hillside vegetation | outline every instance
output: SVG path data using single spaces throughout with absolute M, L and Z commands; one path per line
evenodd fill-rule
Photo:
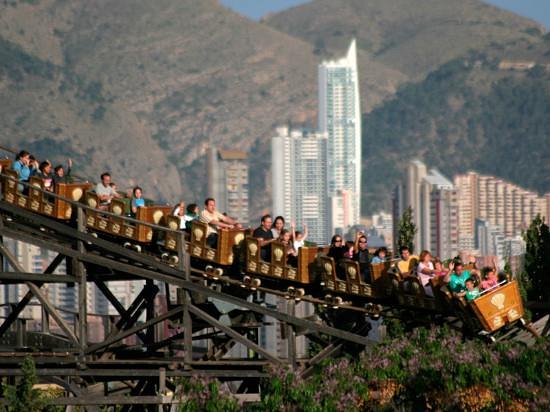
M 550 132 L 550 71 L 539 65 L 526 72 L 510 72 L 498 70 L 498 62 L 486 55 L 477 54 L 451 61 L 432 73 L 421 83 L 408 85 L 400 89 L 393 100 L 383 105 L 364 117 L 364 139 L 363 156 L 367 190 L 364 197 L 367 210 L 374 210 L 378 207 L 389 207 L 391 194 L 390 190 L 403 175 L 407 161 L 416 158 L 423 159 L 428 166 L 439 168 L 448 177 L 471 170 L 498 176 L 513 182 L 518 182 L 526 188 L 543 193 L 550 192 L 550 148 L 547 143 Z M 546 40 L 548 50 L 550 50 L 550 41 Z

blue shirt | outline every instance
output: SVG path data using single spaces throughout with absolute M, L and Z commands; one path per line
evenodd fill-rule
M 453 274 L 451 275 L 448 287 L 451 292 L 457 293 L 461 292 L 465 290 L 465 283 L 467 279 L 471 276 L 469 271 L 463 271 L 461 275 L 460 276 L 453 272 Z
M 21 181 L 28 181 L 31 175 L 31 170 L 28 166 L 24 164 L 19 160 L 18 160 L 13 164 L 13 169 L 18 173 L 20 182 Z
M 145 199 L 143 198 L 133 198 L 132 201 L 132 207 L 144 207 L 145 205 Z

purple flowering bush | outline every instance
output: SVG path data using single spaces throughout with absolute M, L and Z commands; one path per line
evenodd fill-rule
M 235 412 L 241 409 L 236 399 L 227 391 L 223 390 L 219 381 L 201 376 L 193 376 L 195 377 L 182 379 L 180 383 L 182 389 L 181 393 L 180 406 L 178 410 L 181 412 L 200 412 L 204 411 L 213 412 Z
M 475 411 L 492 410 L 537 411 L 550 410 L 550 339 L 542 338 L 531 348 L 518 343 L 506 342 L 490 345 L 478 340 L 463 340 L 462 336 L 445 328 L 420 329 L 371 347 L 356 359 L 343 358 L 331 360 L 316 366 L 314 372 L 304 378 L 301 370 L 295 371 L 288 367 L 271 368 L 268 372 L 270 376 L 261 383 L 261 403 L 247 406 L 246 410 L 259 411 L 312 411 L 415 410 L 440 410 Z M 186 411 L 205 410 L 212 411 L 237 410 L 239 405 L 226 394 L 221 393 L 219 385 L 215 381 L 187 380 Z
M 356 411 L 363 410 L 367 399 L 368 387 L 367 383 L 362 377 L 357 375 L 356 370 L 357 364 L 350 362 L 346 357 L 320 366 L 314 374 L 308 379 L 302 379 L 300 371 L 293 372 L 290 368 L 281 367 L 272 369 L 270 373 L 270 378 L 265 380 L 263 387 L 261 404 L 253 409 L 264 411 L 288 410 L 317 412 L 326 411 Z
M 550 404 L 545 403 L 541 396 L 550 383 L 550 344 L 548 339 L 543 339 L 530 349 L 516 343 L 510 342 L 488 345 L 476 340 L 463 341 L 461 336 L 444 328 L 430 329 L 417 329 L 406 336 L 386 342 L 364 353 L 359 362 L 361 375 L 368 383 L 370 387 L 381 391 L 389 381 L 395 389 L 386 396 L 378 397 L 378 406 L 385 403 L 389 407 L 414 405 L 416 410 L 421 404 L 425 408 L 434 407 L 446 410 L 474 410 L 478 407 L 493 409 L 512 407 L 517 410 L 521 404 L 527 410 L 526 404 L 538 402 L 550 409 Z M 376 402 L 376 397 L 372 395 L 371 404 Z

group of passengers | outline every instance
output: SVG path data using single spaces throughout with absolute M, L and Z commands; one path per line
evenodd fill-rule
M 308 236 L 308 229 L 306 224 L 304 224 L 304 232 L 297 231 L 294 222 L 291 223 L 289 228 L 285 228 L 285 219 L 281 216 L 277 216 L 274 222 L 271 215 L 267 214 L 261 217 L 260 226 L 253 231 L 253 236 L 259 240 L 260 252 L 260 257 L 264 260 L 269 261 L 271 254 L 271 244 L 276 241 L 281 242 L 285 248 L 286 263 L 291 266 L 297 267 L 298 257 L 298 252 L 301 247 L 305 246 L 305 242 Z
M 451 261 L 446 269 L 438 257 L 433 258 L 429 251 L 423 250 L 419 256 L 413 256 L 407 246 L 402 246 L 399 251 L 400 259 L 395 267 L 404 279 L 409 276 L 417 276 L 429 297 L 434 295 L 430 280 L 441 278 L 451 292 L 470 301 L 479 296 L 482 291 L 496 287 L 499 282 L 496 263 L 493 259 L 493 266 L 483 268 L 481 272 L 475 267 L 475 261 L 470 263 L 471 268 L 466 270 L 461 260 L 456 258 Z M 277 215 L 274 222 L 270 214 L 262 216 L 260 226 L 253 231 L 253 236 L 259 240 L 261 258 L 266 261 L 271 261 L 271 245 L 275 240 L 285 245 L 287 265 L 297 266 L 298 250 L 303 247 L 308 236 L 308 229 L 305 223 L 303 232 L 297 231 L 293 221 L 288 228 L 285 228 L 285 218 Z M 200 212 L 197 203 L 191 203 L 186 208 L 183 200 L 173 208 L 173 215 L 180 218 L 180 229 L 190 231 L 193 220 L 198 220 L 207 224 L 207 244 L 211 247 L 217 247 L 219 229 L 243 228 L 241 224 L 235 219 L 217 211 L 215 199 L 208 197 L 204 203 L 204 209 Z M 346 244 L 342 236 L 333 235 L 327 255 L 335 260 L 338 276 L 344 276 L 340 262 L 346 258 L 358 262 L 362 279 L 367 283 L 371 283 L 370 265 L 385 262 L 388 250 L 384 247 L 377 249 L 372 257 L 369 253 L 367 236 L 359 230 L 353 243 Z M 71 173 L 72 161 L 68 159 L 68 167 L 66 171 L 61 164 L 52 169 L 52 164 L 47 160 L 40 162 L 25 149 L 17 154 L 13 169 L 17 172 L 20 183 L 18 187 L 23 193 L 28 192 L 27 184 L 33 175 L 42 179 L 44 190 L 53 192 L 56 184 L 72 182 Z M 101 180 L 95 187 L 100 209 L 107 210 L 112 199 L 124 197 L 116 190 L 116 186 L 111 180 L 111 175 L 106 172 L 101 175 Z M 136 216 L 138 208 L 146 206 L 141 187 L 137 186 L 132 189 L 130 205 L 131 215 Z
M 72 160 L 68 159 L 68 165 L 67 170 L 61 165 L 53 166 L 49 160 L 45 160 L 40 162 L 31 154 L 25 150 L 21 150 L 16 156 L 15 161 L 12 167 L 17 173 L 20 184 L 18 184 L 18 190 L 25 194 L 28 193 L 28 184 L 31 177 L 35 176 L 42 179 L 44 190 L 53 192 L 56 184 L 61 183 L 68 183 L 72 181 L 71 174 Z
M 345 275 L 343 272 L 342 259 L 350 259 L 358 262 L 361 275 L 364 282 L 371 283 L 371 274 L 370 265 L 374 264 L 386 262 L 387 249 L 383 247 L 377 249 L 371 259 L 368 247 L 368 238 L 364 232 L 358 231 L 353 242 L 346 244 L 342 236 L 336 235 L 332 236 L 330 247 L 327 255 L 335 260 L 337 274 L 341 277 Z
M 447 270 L 439 258 L 433 258 L 429 251 L 423 250 L 418 258 L 411 255 L 407 246 L 400 249 L 401 255 L 401 259 L 398 263 L 397 268 L 403 277 L 412 276 L 416 276 L 420 281 L 427 295 L 433 297 L 432 280 L 433 278 L 436 284 L 446 284 L 449 291 L 459 297 L 463 297 L 468 301 L 475 299 L 484 291 L 496 287 L 499 282 L 496 262 L 493 258 L 492 267 L 484 267 L 481 271 L 477 269 L 475 262 L 475 257 L 471 257 L 466 268 L 464 264 L 458 257 L 451 260 L 448 265 Z
M 282 243 L 285 248 L 286 259 L 285 263 L 291 266 L 296 266 L 298 261 L 298 250 L 305 245 L 306 240 L 308 236 L 308 229 L 306 224 L 303 225 L 304 231 L 297 231 L 293 221 L 287 229 L 285 226 L 285 219 L 281 216 L 277 216 L 274 221 L 271 215 L 267 214 L 261 217 L 260 225 L 252 232 L 252 236 L 258 239 L 260 250 L 260 256 L 264 261 L 271 261 L 271 246 L 273 242 L 277 241 Z M 183 201 L 179 202 L 173 209 L 173 215 L 180 217 L 180 229 L 190 231 L 192 222 L 196 220 L 207 224 L 207 228 L 206 241 L 208 246 L 215 248 L 219 239 L 218 230 L 223 229 L 242 229 L 242 225 L 234 218 L 220 212 L 216 208 L 216 200 L 210 197 L 204 201 L 204 209 L 199 212 L 198 204 L 192 203 L 186 207 Z

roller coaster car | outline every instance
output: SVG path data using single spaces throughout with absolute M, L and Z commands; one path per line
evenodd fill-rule
M 12 161 L 9 159 L 0 159 L 0 172 L 4 171 L 5 170 L 10 169 L 12 165 Z
M 287 257 L 286 248 L 283 243 L 276 241 L 271 243 L 271 261 L 266 261 L 261 258 L 259 239 L 252 237 L 245 238 L 246 246 L 246 272 L 270 278 L 286 280 L 303 284 L 310 284 L 310 279 L 309 270 L 316 258 L 318 251 L 318 247 L 301 247 L 298 252 L 297 263 L 297 268 L 287 264 Z
M 113 199 L 109 206 L 108 211 L 116 216 L 108 215 L 99 210 L 86 210 L 86 226 L 92 229 L 101 231 L 115 236 L 119 236 L 142 243 L 150 243 L 153 239 L 153 229 L 149 226 L 133 222 L 123 218 L 127 207 L 127 203 L 119 199 Z M 166 217 L 171 213 L 171 207 L 163 205 L 141 207 L 137 209 L 136 220 L 152 224 L 161 225 L 166 225 Z M 93 192 L 86 192 L 86 203 L 89 207 L 96 208 L 99 204 L 99 198 L 97 194 Z
M 444 276 L 437 276 L 430 279 L 430 286 L 433 292 L 434 297 L 439 307 L 447 311 L 451 310 L 452 306 L 451 301 L 453 297 L 451 293 L 447 288 L 446 284 L 444 281 Z
M 222 229 L 218 230 L 217 248 L 213 248 L 208 245 L 207 240 L 208 224 L 198 221 L 192 221 L 191 236 L 189 251 L 190 255 L 197 258 L 216 263 L 220 265 L 232 265 L 234 261 L 234 247 L 239 245 L 244 239 L 245 235 L 243 229 Z
M 398 289 L 397 298 L 399 305 L 408 306 L 420 309 L 435 310 L 440 310 L 437 300 L 434 297 L 427 295 L 425 290 L 419 278 L 415 276 L 409 276 L 400 282 L 400 286 Z
M 524 314 L 524 310 L 517 281 L 513 280 L 503 285 L 487 291 L 468 303 L 485 331 L 492 333 L 505 326 L 515 322 L 523 318 Z
M 35 177 L 31 177 L 29 181 L 29 186 L 28 195 L 24 194 L 18 190 L 18 175 L 16 171 L 3 168 L 2 174 L 8 178 L 3 178 L 3 188 L 4 200 L 8 202 L 37 213 L 63 220 L 67 220 L 71 219 L 73 211 L 71 204 L 61 199 L 50 196 L 44 192 L 44 183 L 42 179 Z M 76 201 L 82 200 L 84 193 L 92 186 L 88 183 L 57 183 L 54 188 L 54 193 L 60 196 Z
M 322 284 L 327 291 L 335 292 L 357 296 L 372 297 L 382 297 L 386 295 L 386 290 L 385 285 L 387 281 L 386 275 L 387 273 L 387 267 L 385 263 L 371 265 L 371 272 L 372 284 L 366 283 L 361 279 L 360 268 L 358 262 L 348 259 L 342 259 L 338 269 L 333 258 L 326 256 L 320 256 L 321 276 L 321 280 Z M 340 277 L 345 276 L 345 280 Z

